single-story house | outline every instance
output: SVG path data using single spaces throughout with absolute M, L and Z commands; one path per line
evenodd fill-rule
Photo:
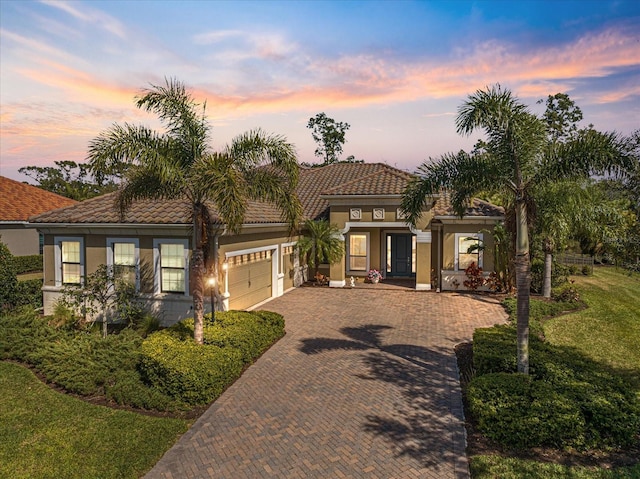
M 327 267 L 331 288 L 348 286 L 350 277 L 365 277 L 370 269 L 379 270 L 385 278 L 407 278 L 414 281 L 416 290 L 453 289 L 465 281 L 464 268 L 474 260 L 487 272 L 493 271 L 493 239 L 489 231 L 505 216 L 502 209 L 481 200 L 473 200 L 462 217 L 454 215 L 447 192 L 434 196 L 414 229 L 406 223 L 400 209 L 402 194 L 412 175 L 384 164 L 361 163 L 339 163 L 321 167 L 301 169 L 298 193 L 306 219 L 328 219 L 340 228 L 347 252 L 340 262 Z M 107 194 L 72 206 L 32 217 L 29 223 L 44 235 L 44 313 L 50 313 L 65 284 L 75 284 L 102 264 L 128 266 L 136 270 L 137 287 L 165 325 L 191 315 L 192 299 L 190 295 L 189 263 L 192 241 L 188 205 L 182 201 L 141 201 L 134 203 L 122 222 L 114 206 L 114 194 Z M 295 246 L 298 237 L 290 237 L 278 211 L 268 203 L 250 203 L 240 234 L 226 234 L 223 224 L 218 231 L 220 284 L 224 300 L 223 309 L 249 309 L 300 285 L 305 277 L 305 265 L 299 260 Z M 483 250 L 468 254 L 468 246 L 480 240 L 485 246 Z
M 15 256 L 37 255 L 42 254 L 43 238 L 36 230 L 31 228 L 27 229 L 28 217 L 51 210 L 75 204 L 76 201 L 31 185 L 0 176 L 0 240 L 7 245 L 10 252 Z

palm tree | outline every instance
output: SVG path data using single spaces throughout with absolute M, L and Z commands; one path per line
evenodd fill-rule
M 482 191 L 491 193 L 508 191 L 515 216 L 515 270 L 517 294 L 517 371 L 528 375 L 529 367 L 528 336 L 529 332 L 529 305 L 531 274 L 529 243 L 529 215 L 534 205 L 533 189 L 540 185 L 560 179 L 587 177 L 593 172 L 603 173 L 612 170 L 617 165 L 626 166 L 627 157 L 621 153 L 619 141 L 615 134 L 605 134 L 592 130 L 566 143 L 550 143 L 547 138 L 544 123 L 506 89 L 498 85 L 471 94 L 458 110 L 456 125 L 458 133 L 468 135 L 478 129 L 484 130 L 488 140 L 470 154 L 462 151 L 456 154 L 446 154 L 436 161 L 423 163 L 418 170 L 419 176 L 408 184 L 401 205 L 410 222 L 415 224 L 426 207 L 430 195 L 437 193 L 443 188 L 451 190 L 454 209 L 461 215 L 472 197 Z
M 117 206 L 123 216 L 134 201 L 142 199 L 184 199 L 189 203 L 193 235 L 193 248 L 190 267 L 193 280 L 194 336 L 196 343 L 203 343 L 204 279 L 209 242 L 213 242 L 213 276 L 218 277 L 217 235 L 213 228 L 228 230 L 233 233 L 240 232 L 249 200 L 269 201 L 279 207 L 292 232 L 298 224 L 301 208 L 295 192 L 299 170 L 294 146 L 280 136 L 268 135 L 259 129 L 240 135 L 221 151 L 211 151 L 209 144 L 210 127 L 205 116 L 206 104 L 198 105 L 186 90 L 184 84 L 170 78 L 162 86 L 153 85 L 137 98 L 137 107 L 156 114 L 166 129 L 162 134 L 143 126 L 115 125 L 101 134 L 90 143 L 88 158 L 93 171 L 108 171 L 114 164 L 129 163 L 116 197 Z
M 315 269 L 315 276 L 317 276 L 320 264 L 324 263 L 328 263 L 332 264 L 338 262 L 344 254 L 344 242 L 340 239 L 341 234 L 337 226 L 325 220 L 313 221 L 315 220 L 306 220 L 304 224 L 304 228 L 306 232 L 305 236 L 298 241 L 297 245 L 302 255 L 306 257 L 308 264 Z

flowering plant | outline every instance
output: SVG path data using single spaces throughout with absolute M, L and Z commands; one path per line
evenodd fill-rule
M 367 278 L 370 282 L 377 282 L 382 280 L 382 275 L 378 270 L 372 269 L 368 271 Z

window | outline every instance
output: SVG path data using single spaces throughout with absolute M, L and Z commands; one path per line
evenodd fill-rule
M 369 264 L 369 233 L 352 233 L 348 235 L 348 271 L 367 271 Z
M 154 239 L 154 258 L 156 267 L 155 282 L 155 289 L 156 293 L 177 293 L 188 294 L 188 240 L 174 239 Z
M 82 284 L 84 273 L 84 242 L 82 237 L 54 237 L 56 270 L 55 271 L 55 282 L 56 286 L 73 285 L 78 285 Z
M 136 238 L 107 238 L 107 265 L 113 268 L 116 275 L 121 279 L 126 280 L 136 285 L 136 289 L 139 289 L 139 240 Z
M 483 235 L 476 233 L 457 233 L 455 236 L 456 245 L 455 252 L 455 269 L 459 271 L 465 270 L 474 261 L 478 267 L 483 268 L 483 256 L 481 248 L 483 241 Z

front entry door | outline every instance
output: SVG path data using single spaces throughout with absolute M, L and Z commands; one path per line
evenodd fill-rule
M 389 234 L 391 241 L 391 276 L 410 276 L 412 273 L 412 234 Z

